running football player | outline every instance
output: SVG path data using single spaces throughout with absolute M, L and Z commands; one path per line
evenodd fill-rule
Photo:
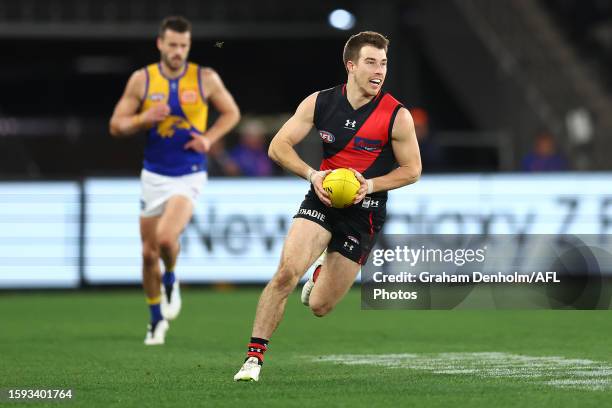
M 150 321 L 144 341 L 146 345 L 164 344 L 169 320 L 176 318 L 181 308 L 179 283 L 174 270 L 180 249 L 179 236 L 191 218 L 195 203 L 207 178 L 206 155 L 211 145 L 228 133 L 240 119 L 239 109 L 217 73 L 211 68 L 203 67 L 187 61 L 191 43 L 191 24 L 184 17 L 168 17 L 162 21 L 157 40 L 161 60 L 133 73 L 128 82 L 123 95 L 116 106 L 110 122 L 110 134 L 115 137 L 129 137 L 146 130 L 147 136 L 141 180 L 142 193 L 140 221 L 143 267 L 143 284 L 150 311 Z M 207 129 L 207 121 L 209 102 L 221 113 L 212 126 Z M 163 277 L 160 268 L 160 258 L 164 265 Z
M 388 40 L 381 34 L 374 32 L 362 32 L 349 38 L 344 48 L 343 59 L 348 76 L 346 83 L 312 94 L 302 101 L 295 113 L 276 134 L 269 148 L 269 156 L 284 168 L 307 180 L 311 187 L 300 207 L 286 238 L 276 273 L 261 294 L 244 364 L 233 379 L 237 381 L 258 381 L 269 340 L 282 319 L 288 295 L 292 292 L 305 272 L 326 249 L 327 254 L 313 276 L 305 286 L 302 298 L 316 316 L 326 316 L 348 291 L 361 267 L 365 263 L 385 220 L 387 191 L 414 183 L 420 178 L 421 162 L 411 114 L 394 97 L 382 90 L 387 71 L 387 56 Z M 329 196 L 322 187 L 323 178 L 335 168 L 353 168 L 360 183 L 360 188 L 352 206 L 345 209 L 332 208 Z M 324 155 L 319 170 L 313 169 L 298 156 L 294 148 L 309 132 L 314 124 L 321 137 Z

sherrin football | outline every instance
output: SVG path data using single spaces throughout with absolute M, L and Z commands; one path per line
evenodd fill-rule
M 332 207 L 337 208 L 345 208 L 351 206 L 355 198 L 360 187 L 360 184 L 352 170 L 344 168 L 340 168 L 334 170 L 327 175 L 323 181 L 323 187 L 329 194 L 331 199 Z

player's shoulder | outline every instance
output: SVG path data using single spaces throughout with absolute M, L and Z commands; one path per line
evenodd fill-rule
M 148 67 L 142 67 L 132 72 L 132 73 L 129 79 L 130 82 L 145 82 L 147 78 L 148 72 Z
M 213 79 L 220 78 L 220 77 L 217 71 L 213 68 L 209 66 L 204 66 L 192 63 L 193 65 L 197 66 L 198 69 L 200 74 L 203 78 L 209 79 Z
M 307 96 L 299 105 L 298 110 L 306 110 L 314 113 L 315 107 L 317 107 L 331 96 L 332 97 L 341 89 L 342 85 L 317 91 L 316 91 Z
M 318 95 L 320 91 L 317 91 L 312 93 L 302 100 L 297 109 L 296 112 L 298 115 L 302 115 L 311 116 L 314 111 Z
M 411 134 L 414 130 L 414 124 L 413 119 L 408 109 L 402 106 L 400 106 L 395 116 L 393 123 L 393 135 L 402 134 Z
M 216 89 L 223 87 L 223 82 L 220 76 L 216 70 L 211 67 L 207 66 L 202 66 L 198 65 L 198 70 L 200 78 L 204 88 L 209 90 L 209 94 L 214 93 Z
M 161 72 L 160 63 L 158 62 L 154 62 L 149 64 L 148 64 L 134 71 L 133 75 L 137 75 L 140 79 L 145 79 L 149 76 L 153 75 L 153 76 L 157 75 L 162 76 Z
M 142 98 L 145 92 L 147 86 L 148 80 L 148 74 L 145 66 L 133 72 L 130 76 L 127 82 L 126 89 L 126 94 L 131 95 L 138 98 Z
M 385 100 L 386 103 L 395 107 L 399 106 L 403 107 L 404 105 L 403 103 L 396 98 L 390 93 L 388 92 L 384 92 L 382 97 L 381 99 Z
M 315 97 L 316 103 L 318 109 L 322 109 L 326 107 L 334 104 L 339 99 L 343 97 L 343 95 L 345 84 L 340 84 L 333 87 L 321 90 L 317 92 Z
M 396 121 L 398 120 L 405 123 L 406 124 L 412 124 L 413 120 L 411 115 L 408 109 L 402 106 L 398 109 L 398 111 L 396 117 Z
M 333 97 L 341 95 L 345 86 L 344 84 L 340 84 L 330 88 L 324 89 L 317 92 L 318 95 L 322 97 Z

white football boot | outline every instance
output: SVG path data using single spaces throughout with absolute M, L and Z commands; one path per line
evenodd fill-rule
M 147 333 L 144 342 L 145 345 L 162 345 L 165 343 L 165 339 L 166 333 L 169 328 L 169 324 L 167 320 L 160 320 L 153 328 L 150 323 L 147 328 Z
M 309 306 L 309 300 L 310 294 L 315 285 L 314 278 L 314 272 L 309 278 L 307 282 L 303 286 L 301 294 L 301 301 L 305 306 Z M 325 250 L 320 256 L 314 263 L 314 270 L 323 265 L 325 260 L 326 252 Z
M 161 289 L 161 312 L 164 319 L 170 320 L 174 320 L 179 314 L 181 309 L 182 303 L 180 292 L 180 287 L 178 279 L 176 279 L 168 296 L 164 285 L 162 282 Z
M 255 357 L 249 357 L 238 372 L 234 377 L 234 381 L 253 381 L 257 382 L 259 378 L 260 371 L 262 366 L 259 364 L 259 360 Z

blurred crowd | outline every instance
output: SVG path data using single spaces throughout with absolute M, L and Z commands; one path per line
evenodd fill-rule
M 562 153 L 559 151 L 555 140 L 551 133 L 547 131 L 542 131 L 536 135 L 532 149 L 523 158 L 521 162 L 521 170 L 527 172 L 565 171 L 570 169 L 569 163 Z
M 213 145 L 208 154 L 208 171 L 210 176 L 217 177 L 229 176 L 252 177 L 268 177 L 281 174 L 280 168 L 269 159 L 267 152 L 271 137 L 263 122 L 257 119 L 247 119 L 242 122 L 238 129 L 238 133 L 235 137 L 229 136 L 227 140 L 223 139 Z

